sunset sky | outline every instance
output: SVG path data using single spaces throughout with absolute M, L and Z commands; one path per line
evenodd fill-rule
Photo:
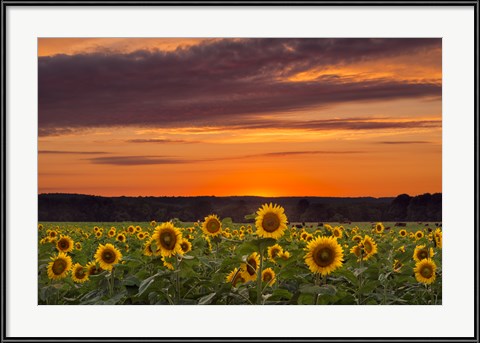
M 193 196 L 197 195 L 322 196 L 394 196 L 404 193 L 415 195 L 442 191 L 442 39 L 227 39 L 39 38 L 38 46 L 39 193 L 76 193 L 109 196 Z

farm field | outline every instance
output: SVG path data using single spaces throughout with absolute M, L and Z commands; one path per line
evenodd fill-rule
M 442 305 L 442 238 L 441 223 L 405 223 L 401 227 L 392 222 L 312 223 L 288 223 L 282 207 L 264 205 L 248 223 L 234 223 L 229 219 L 210 215 L 195 222 L 182 222 L 175 219 L 169 222 L 40 222 L 38 226 L 38 304 L 121 304 L 125 305 L 170 304 L 192 305 L 199 304 L 240 305 L 254 304 L 275 305 L 318 305 L 431 304 Z

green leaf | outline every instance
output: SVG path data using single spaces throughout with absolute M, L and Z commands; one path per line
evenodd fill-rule
M 256 217 L 256 213 L 252 213 L 252 214 L 245 215 L 244 218 L 247 220 L 254 220 Z
M 158 277 L 166 273 L 163 271 L 159 271 L 158 273 L 144 280 L 140 283 L 138 292 L 136 296 L 138 297 L 142 295 L 155 280 Z
M 206 305 L 211 303 L 216 294 L 216 292 L 214 292 L 202 297 L 198 300 L 198 305 Z
M 275 290 L 274 290 L 269 300 L 273 301 L 276 300 L 290 300 L 292 297 L 292 293 L 285 289 L 277 289 Z
M 368 268 L 369 267 L 360 267 L 362 268 L 358 267 L 360 268 L 355 268 L 353 272 L 354 276 L 357 277 L 365 272 Z

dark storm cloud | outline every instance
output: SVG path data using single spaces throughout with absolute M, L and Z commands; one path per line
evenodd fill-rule
M 301 155 L 332 154 L 354 154 L 363 153 L 363 151 L 289 151 L 285 152 L 277 152 L 249 155 L 202 159 L 181 159 L 165 156 L 122 156 L 106 157 L 90 158 L 86 160 L 94 164 L 117 165 L 127 166 L 148 165 L 180 164 L 189 163 L 197 163 L 221 161 L 250 159 L 257 158 L 271 158 Z
M 332 75 L 324 76 L 308 82 L 286 82 L 287 78 L 305 70 L 406 54 L 410 55 L 422 50 L 441 47 L 441 39 L 257 39 L 235 40 L 227 39 L 179 49 L 172 52 L 154 51 L 138 51 L 126 54 L 102 53 L 83 54 L 70 56 L 60 55 L 39 58 L 39 136 L 71 133 L 80 128 L 114 126 L 129 126 L 176 127 L 196 125 L 227 125 L 230 121 L 251 119 L 260 114 L 264 115 L 276 113 L 357 100 L 380 100 L 441 95 L 441 85 L 425 82 L 408 83 L 392 79 L 380 79 L 364 81 Z

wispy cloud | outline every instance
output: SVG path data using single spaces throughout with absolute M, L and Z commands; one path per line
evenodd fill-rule
M 105 157 L 91 158 L 87 160 L 94 164 L 119 165 L 125 166 L 146 165 L 174 164 L 189 163 L 189 161 L 175 158 L 168 157 L 146 156 L 116 156 L 112 157 Z
M 108 152 L 98 151 L 76 151 L 56 150 L 39 150 L 38 153 L 41 154 L 60 154 L 79 155 L 94 155 L 105 154 L 109 154 Z
M 193 141 L 183 140 L 177 139 L 179 140 L 171 139 L 131 139 L 126 141 L 128 143 L 155 143 L 162 144 L 175 143 L 190 144 L 199 143 L 199 141 Z
M 184 164 L 187 163 L 198 163 L 222 161 L 239 160 L 259 158 L 274 158 L 292 156 L 324 154 L 332 155 L 333 154 L 355 154 L 364 153 L 364 151 L 355 151 L 293 151 L 275 152 L 258 154 L 212 158 L 197 159 L 185 158 L 185 159 L 169 156 L 120 156 L 104 157 L 88 158 L 87 160 L 94 164 L 119 165 L 125 166 L 146 165 Z
M 433 142 L 427 141 L 415 141 L 411 140 L 413 141 L 387 141 L 375 142 L 379 144 L 394 145 L 399 145 L 418 144 L 430 144 Z

